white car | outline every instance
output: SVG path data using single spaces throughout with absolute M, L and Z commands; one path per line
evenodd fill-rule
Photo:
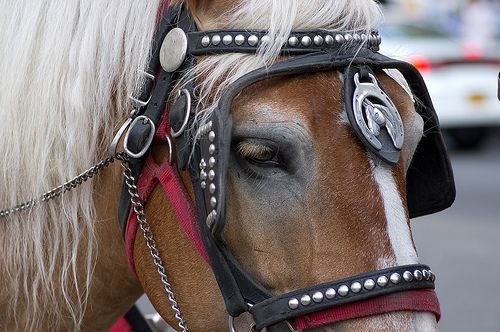
M 500 43 L 493 41 L 485 45 L 465 42 L 459 38 L 449 36 L 440 31 L 421 24 L 409 24 L 387 25 L 382 28 L 383 41 L 381 47 L 381 53 L 411 62 L 419 69 L 426 82 L 442 127 L 446 130 L 455 141 L 459 147 L 468 148 L 476 146 L 488 132 L 491 127 L 500 127 L 500 103 L 497 97 L 498 75 L 500 68 Z

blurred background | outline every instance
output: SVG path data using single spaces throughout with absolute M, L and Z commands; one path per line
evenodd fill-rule
M 474 0 L 394 0 L 384 2 L 385 23 L 381 29 L 383 38 L 381 52 L 390 56 L 396 56 L 412 63 L 419 69 L 426 81 L 444 132 L 455 174 L 457 197 L 454 205 L 444 212 L 412 220 L 413 233 L 420 258 L 437 273 L 437 292 L 441 303 L 442 317 L 439 326 L 441 331 L 500 331 L 500 103 L 497 98 L 498 74 L 500 70 L 500 1 Z
M 437 292 L 441 303 L 442 317 L 439 326 L 441 332 L 474 331 L 500 331 L 500 103 L 497 98 L 497 82 L 500 69 L 500 0 L 388 0 L 382 1 L 386 18 L 381 30 L 383 39 L 381 53 L 411 62 L 419 69 L 426 81 L 444 132 L 455 174 L 457 193 L 456 203 L 446 211 L 430 216 L 414 219 L 412 223 L 414 237 L 421 261 L 430 265 L 437 275 Z M 153 313 L 152 308 L 145 297 L 139 301 L 142 312 Z

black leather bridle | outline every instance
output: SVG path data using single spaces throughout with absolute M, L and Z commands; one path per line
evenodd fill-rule
M 401 146 L 397 144 L 397 117 L 392 110 L 392 103 L 373 74 L 374 70 L 397 69 L 404 75 L 418 101 L 416 108 L 425 121 L 424 136 L 407 172 L 407 200 L 410 217 L 416 217 L 436 212 L 449 207 L 454 200 L 455 192 L 452 171 L 439 129 L 439 123 L 423 80 L 417 70 L 407 63 L 389 58 L 377 52 L 381 40 L 377 33 L 336 34 L 325 31 L 295 31 L 285 44 L 281 53 L 292 57 L 269 67 L 255 70 L 241 77 L 223 92 L 216 110 L 205 124 L 197 128 L 198 140 L 194 139 L 191 131 L 184 129 L 193 125 L 195 114 L 192 99 L 196 98 L 194 83 L 185 87 L 170 107 L 170 124 L 175 137 L 177 166 L 181 169 L 189 170 L 195 191 L 198 214 L 198 226 L 229 315 L 235 317 L 248 310 L 253 316 L 257 328 L 276 326 L 289 319 L 328 308 L 406 290 L 434 288 L 434 275 L 426 265 L 399 266 L 343 279 L 275 296 L 245 271 L 233 256 L 224 239 L 223 232 L 226 222 L 226 185 L 232 133 L 231 105 L 234 98 L 245 88 L 255 83 L 269 78 L 325 71 L 337 70 L 343 73 L 345 110 L 353 130 L 371 153 L 389 164 L 394 164 L 398 161 Z M 197 56 L 231 53 L 255 53 L 267 36 L 265 31 L 239 30 L 199 31 L 185 7 L 173 7 L 161 21 L 154 39 L 152 59 L 148 69 L 149 77 L 138 100 L 150 100 L 142 106 L 138 103 L 138 114 L 149 121 L 136 121 L 129 131 L 126 149 L 140 155 L 150 147 L 145 145 L 151 135 L 152 124 L 158 125 L 174 86 L 183 75 L 193 68 Z M 380 133 L 374 139 L 355 112 L 370 106 L 374 109 L 386 109 L 385 116 L 394 115 L 393 129 L 388 129 L 389 123 L 381 122 Z M 362 98 L 370 105 L 358 106 L 354 97 L 362 82 L 378 88 L 378 98 L 371 95 Z M 120 212 L 121 228 L 125 230 L 130 209 L 128 193 L 125 189 L 122 194 Z M 139 177 L 145 156 L 128 159 L 134 175 Z M 160 65 L 161 47 L 167 41 L 166 49 L 172 52 Z

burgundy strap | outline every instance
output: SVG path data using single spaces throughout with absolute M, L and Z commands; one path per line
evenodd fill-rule
M 146 202 L 157 185 L 158 184 L 162 185 L 180 224 L 191 242 L 206 262 L 209 263 L 208 255 L 202 242 L 201 236 L 196 223 L 197 219 L 191 198 L 189 197 L 175 165 L 168 162 L 168 158 L 159 166 L 155 161 L 151 154 L 147 159 L 144 166 L 137 185 L 139 194 L 142 200 Z M 136 214 L 131 210 L 127 226 L 125 240 L 126 253 L 131 271 L 136 275 L 133 252 L 135 239 L 138 228 L 138 223 Z M 169 129 L 168 120 L 168 112 L 164 112 L 161 123 L 155 135 L 155 142 L 166 142 L 166 134 Z
M 425 312 L 433 313 L 438 321 L 441 315 L 439 302 L 434 290 L 430 289 L 418 289 L 390 294 L 366 300 L 351 303 L 316 312 L 299 317 L 291 321 L 291 324 L 295 330 L 306 330 L 323 326 L 346 320 L 371 316 L 378 315 L 390 312 L 404 311 Z M 252 331 L 257 332 L 260 331 L 254 327 Z
M 131 325 L 127 320 L 125 317 L 121 317 L 108 331 L 109 332 L 133 332 L 132 326 Z

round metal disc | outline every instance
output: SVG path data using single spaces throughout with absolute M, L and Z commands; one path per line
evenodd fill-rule
M 187 50 L 187 37 L 185 33 L 182 29 L 178 28 L 173 28 L 166 36 L 163 41 L 160 51 L 159 57 L 162 68 L 167 72 L 173 72 L 179 68 L 183 62 L 186 56 Z

